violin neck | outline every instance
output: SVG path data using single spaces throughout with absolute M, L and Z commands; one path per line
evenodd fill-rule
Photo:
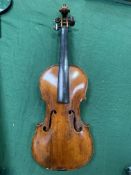
M 68 36 L 68 28 L 66 27 L 62 27 L 60 31 L 60 51 L 59 66 L 58 77 L 58 81 L 57 98 L 57 102 L 60 103 L 65 103 L 65 104 L 69 103 L 69 73 L 68 56 L 68 44 L 67 40 Z

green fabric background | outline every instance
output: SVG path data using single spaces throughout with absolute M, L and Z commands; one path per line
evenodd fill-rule
M 0 40 L 0 175 L 92 175 L 121 175 L 125 166 L 131 165 L 131 7 L 112 2 L 113 1 L 95 0 L 60 0 L 39 0 L 35 1 L 29 0 L 14 0 L 13 8 L 9 12 L 2 16 L 2 36 Z M 69 43 L 70 47 L 70 62 L 82 68 L 89 77 L 89 87 L 87 95 L 87 101 L 83 102 L 81 106 L 81 113 L 82 119 L 90 124 L 94 142 L 94 155 L 92 160 L 89 165 L 77 170 L 66 172 L 49 171 L 42 168 L 32 159 L 31 150 L 31 142 L 35 129 L 36 124 L 43 120 L 45 107 L 41 98 L 38 84 L 41 73 L 48 67 L 58 62 L 58 33 L 52 30 L 53 23 L 53 19 L 59 15 L 58 10 L 63 3 L 67 3 L 71 9 L 71 14 L 76 18 L 76 24 L 70 33 L 70 39 Z

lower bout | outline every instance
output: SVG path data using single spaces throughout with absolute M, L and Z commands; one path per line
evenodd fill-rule
M 69 141 L 65 140 L 64 143 L 56 139 L 53 143 L 51 140 L 48 144 L 42 143 L 42 140 L 44 140 L 44 137 L 40 138 L 36 136 L 33 138 L 32 147 L 32 153 L 35 160 L 42 166 L 47 169 L 54 170 L 71 170 L 79 168 L 87 164 L 91 159 L 93 151 L 92 143 L 92 139 L 89 133 L 88 134 L 86 138 L 83 138 L 83 140 L 79 139 L 80 140 L 73 138 Z

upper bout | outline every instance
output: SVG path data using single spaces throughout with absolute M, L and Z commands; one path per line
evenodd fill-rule
M 88 78 L 85 74 L 80 68 L 75 66 L 71 66 L 70 69 L 69 76 L 70 74 L 69 78 L 70 76 L 70 94 L 72 97 L 72 98 L 74 97 L 79 98 L 80 101 L 84 99 L 86 94 L 86 92 L 88 85 Z

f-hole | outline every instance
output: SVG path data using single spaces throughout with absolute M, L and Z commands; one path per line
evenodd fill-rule
M 47 122 L 43 127 L 43 131 L 47 132 L 50 128 L 51 126 L 52 120 L 52 116 L 53 114 L 57 114 L 56 110 L 53 110 L 50 112 L 49 121 L 47 121 Z
M 82 126 L 80 122 L 80 120 L 78 120 L 76 116 L 74 111 L 73 110 L 69 110 L 69 114 L 73 116 L 73 122 L 74 128 L 77 132 L 81 132 L 82 130 Z

